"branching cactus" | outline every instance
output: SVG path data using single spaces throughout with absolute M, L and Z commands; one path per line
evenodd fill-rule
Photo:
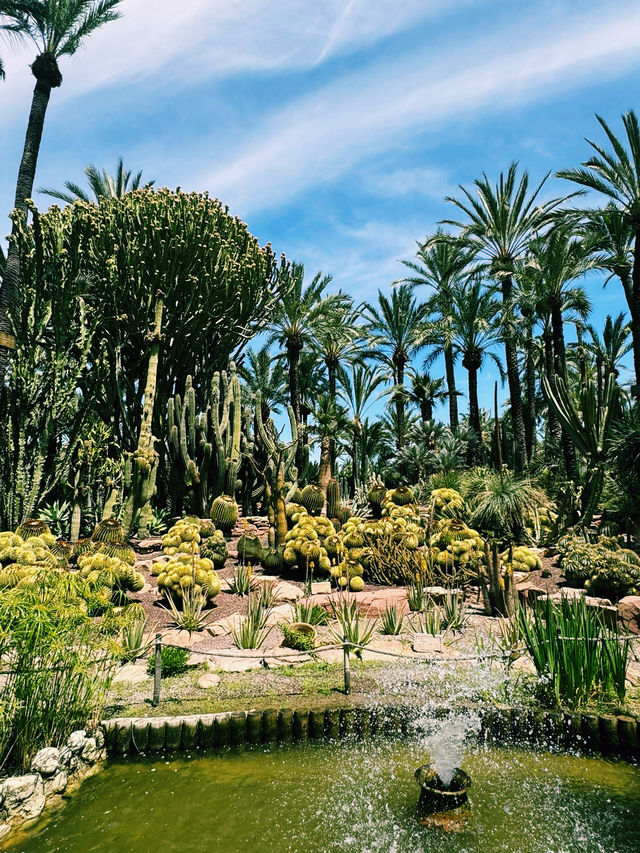
M 253 457 L 251 461 L 257 473 L 264 481 L 264 502 L 269 522 L 268 544 L 270 551 L 283 546 L 288 529 L 287 525 L 286 508 L 287 492 L 296 489 L 297 473 L 294 463 L 299 440 L 296 421 L 292 408 L 288 408 L 292 439 L 288 444 L 280 442 L 272 421 L 264 422 L 262 416 L 261 396 L 259 391 L 256 395 L 256 407 L 255 416 L 256 440 L 267 461 L 260 468 Z

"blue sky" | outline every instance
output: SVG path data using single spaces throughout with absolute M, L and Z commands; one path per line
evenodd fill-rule
M 61 186 L 65 178 L 79 179 L 87 162 L 114 169 L 118 157 L 161 185 L 208 191 L 228 204 L 261 240 L 306 265 L 309 272 L 331 272 L 335 286 L 369 300 L 403 273 L 398 259 L 412 257 L 416 244 L 452 211 L 442 198 L 485 171 L 491 178 L 516 158 L 536 178 L 558 168 L 578 164 L 589 152 L 583 137 L 602 138 L 593 113 L 601 113 L 619 130 L 619 114 L 636 105 L 640 64 L 640 1 L 416 0 L 183 0 L 178 6 L 165 0 L 124 0 L 122 20 L 108 25 L 77 57 L 62 60 L 63 87 L 52 94 L 39 163 L 37 186 Z M 1 44 L 8 79 L 0 87 L 0 210 L 10 210 L 33 81 L 28 68 L 32 52 Z M 612 283 L 604 292 L 597 277 L 588 283 L 596 324 L 625 307 L 620 288 Z M 496 369 L 487 368 L 481 387 L 481 403 L 489 406 Z M 553 179 L 547 194 L 562 194 L 568 187 Z M 47 207 L 47 198 L 35 193 L 36 202 Z

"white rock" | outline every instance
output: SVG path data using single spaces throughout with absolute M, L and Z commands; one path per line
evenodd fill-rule
M 40 775 L 35 773 L 17 777 L 12 777 L 5 780 L 0 787 L 0 795 L 3 799 L 3 808 L 8 817 L 19 816 L 25 819 L 31 819 L 40 815 L 45 805 L 44 783 Z
M 60 750 L 54 747 L 48 747 L 40 750 L 35 756 L 31 764 L 32 771 L 46 777 L 52 776 L 58 770 L 60 759 Z
M 11 825 L 10 825 L 6 823 L 2 823 L 4 824 L 0 824 L 0 841 L 4 838 L 10 833 L 12 828 Z
M 231 634 L 234 630 L 238 630 L 242 624 L 244 617 L 237 613 L 236 613 L 217 622 L 210 626 L 211 631 L 214 636 L 219 636 L 227 634 Z
M 281 582 L 274 588 L 274 595 L 277 600 L 288 601 L 297 601 L 298 599 L 303 597 L 303 593 L 301 589 L 293 584 L 285 582 Z
M 82 751 L 84 747 L 86 738 L 86 732 L 83 730 L 77 730 L 70 735 L 67 741 L 67 746 L 74 754 L 79 755 Z
M 82 760 L 90 764 L 95 763 L 99 756 L 99 750 L 97 746 L 96 741 L 93 737 L 87 737 L 84 744 L 81 754 Z
M 45 780 L 44 786 L 45 796 L 49 796 L 51 794 L 58 794 L 63 793 L 67 786 L 69 777 L 67 771 L 61 768 L 55 775 Z
M 152 678 L 148 674 L 146 666 L 135 664 L 125 664 L 115 675 L 112 683 L 119 683 L 133 685 L 144 683 Z
M 211 660 L 211 667 L 216 670 L 226 672 L 242 672 L 254 669 L 258 669 L 262 667 L 262 659 L 259 655 L 259 650 L 249 650 L 240 649 L 236 650 L 225 650 L 225 657 L 214 656 Z
M 311 655 L 299 653 L 297 655 L 294 650 L 282 647 L 277 647 L 265 651 L 264 662 L 269 669 L 278 668 L 288 666 L 298 666 L 312 661 Z
M 414 652 L 425 654 L 442 653 L 442 636 L 423 633 L 415 633 L 413 636 L 413 642 L 412 647 Z
M 311 585 L 311 595 L 324 594 L 331 594 L 331 583 L 328 581 L 323 581 L 321 582 L 313 582 Z
M 209 689 L 218 686 L 221 680 L 220 676 L 213 673 L 207 673 L 199 678 L 197 683 L 200 688 L 205 689 Z
M 273 608 L 268 617 L 266 623 L 267 626 L 275 626 L 283 622 L 289 622 L 293 620 L 294 610 L 291 604 L 283 604 Z

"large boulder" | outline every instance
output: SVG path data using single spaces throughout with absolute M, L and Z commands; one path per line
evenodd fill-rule
M 44 782 L 39 774 L 33 773 L 21 776 L 5 779 L 0 786 L 0 795 L 3 810 L 8 818 L 18 816 L 26 820 L 38 817 L 43 810 L 45 803 Z
M 48 747 L 40 750 L 35 756 L 31 764 L 31 769 L 34 773 L 38 773 L 45 777 L 53 776 L 59 768 L 60 760 L 60 750 L 54 747 Z
M 619 600 L 617 607 L 619 620 L 624 628 L 634 634 L 640 634 L 640 596 L 627 596 Z

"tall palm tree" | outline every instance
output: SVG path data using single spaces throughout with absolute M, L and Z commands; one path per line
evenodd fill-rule
M 405 401 L 403 393 L 406 367 L 424 344 L 424 325 L 428 312 L 427 305 L 418 305 L 412 294 L 412 287 L 406 283 L 392 289 L 390 300 L 379 290 L 377 307 L 365 302 L 365 330 L 370 337 L 371 345 L 370 356 L 388 366 L 394 384 L 401 393 L 394 394 L 397 427 L 396 444 L 397 450 L 403 446 L 405 438 Z
M 362 472 L 366 465 L 366 460 L 363 456 L 363 447 L 366 417 L 366 413 L 375 400 L 380 396 L 375 394 L 385 382 L 385 376 L 371 365 L 356 363 L 350 365 L 349 370 L 340 367 L 338 376 L 341 387 L 339 394 L 347 405 L 351 421 L 352 490 L 364 483 L 365 477 Z M 379 440 L 378 434 L 375 440 Z
M 475 192 L 462 186 L 463 199 L 447 197 L 448 201 L 460 209 L 466 216 L 466 221 L 444 220 L 444 224 L 452 225 L 460 229 L 460 237 L 474 249 L 477 259 L 486 264 L 489 273 L 501 286 L 504 319 L 502 330 L 517 464 L 519 468 L 528 461 L 522 402 L 522 394 L 513 315 L 511 309 L 514 287 L 514 280 L 519 262 L 524 258 L 529 242 L 549 225 L 556 210 L 563 199 L 555 199 L 536 203 L 548 175 L 530 192 L 528 172 L 524 171 L 518 179 L 518 163 L 512 163 L 506 174 L 501 173 L 495 185 L 491 184 L 486 174 L 474 181 Z M 436 235 L 431 242 L 440 242 L 447 237 Z
M 636 378 L 634 394 L 640 397 L 640 125 L 635 112 L 631 110 L 622 116 L 628 150 L 623 141 L 618 138 L 602 117 L 595 115 L 613 150 L 607 150 L 596 142 L 587 140 L 595 154 L 583 163 L 581 168 L 564 169 L 558 172 L 559 176 L 601 193 L 611 199 L 620 213 L 620 225 L 626 225 L 633 233 L 633 262 L 630 282 L 621 277 L 631 318 L 634 366 Z
M 320 438 L 320 456 L 318 478 L 318 485 L 326 492 L 327 486 L 333 474 L 333 465 L 331 457 L 330 446 L 331 439 L 337 435 L 344 434 L 350 425 L 346 408 L 338 404 L 328 395 L 322 394 L 317 399 L 313 413 L 315 424 L 310 431 Z
M 89 187 L 97 204 L 103 198 L 120 198 L 127 193 L 141 188 L 149 190 L 156 182 L 152 180 L 142 184 L 142 170 L 134 175 L 131 170 L 125 169 L 123 159 L 119 158 L 115 176 L 111 176 L 105 168 L 101 169 L 92 164 L 85 167 L 84 173 L 88 180 Z M 67 203 L 73 203 L 79 200 L 91 202 L 90 194 L 78 184 L 72 181 L 65 181 L 66 192 L 50 188 L 43 188 L 38 190 L 44 194 Z
M 500 306 L 494 295 L 495 291 L 485 286 L 480 277 L 476 275 L 467 282 L 455 284 L 451 292 L 452 302 L 450 308 L 450 313 L 453 331 L 453 349 L 462 357 L 462 363 L 468 374 L 469 408 L 469 425 L 475 436 L 476 442 L 470 443 L 468 462 L 473 464 L 479 461 L 478 455 L 482 448 L 482 435 L 478 394 L 478 376 L 486 357 L 491 357 L 502 371 L 502 367 L 498 357 L 493 351 L 493 347 L 500 342 L 500 330 L 495 318 L 499 316 Z
M 449 406 L 449 420 L 452 431 L 458 428 L 458 394 L 455 382 L 455 361 L 451 341 L 450 331 L 447 327 L 447 322 L 450 287 L 466 276 L 472 259 L 469 247 L 461 240 L 448 239 L 444 240 L 436 239 L 445 232 L 439 231 L 434 242 L 426 241 L 418 245 L 417 262 L 403 260 L 402 262 L 413 274 L 399 280 L 412 286 L 428 286 L 433 292 L 429 299 L 429 312 L 435 314 L 439 322 L 436 336 L 430 343 L 434 347 L 432 360 L 442 353 L 444 360 Z
M 605 375 L 610 373 L 618 378 L 621 362 L 632 349 L 632 343 L 630 339 L 631 329 L 624 312 L 620 312 L 614 320 L 611 316 L 607 315 L 601 336 L 591 324 L 587 326 L 591 339 L 590 348 L 596 363 L 597 374 L 600 382 L 600 373 L 604 371 Z
M 540 312 L 549 316 L 553 353 L 553 370 L 552 389 L 558 376 L 567 382 L 567 362 L 564 329 L 564 310 L 570 310 L 582 320 L 586 319 L 591 306 L 583 288 L 573 283 L 588 272 L 601 266 L 599 256 L 592 253 L 590 240 L 572 235 L 570 225 L 553 228 L 546 236 L 532 240 L 529 245 L 530 262 L 535 266 L 538 288 Z M 567 477 L 575 482 L 578 474 L 574 447 L 568 434 L 562 429 L 561 438 Z
M 38 53 L 30 68 L 36 80 L 15 193 L 14 208 L 27 216 L 27 201 L 32 195 L 38 157 L 46 113 L 52 89 L 60 87 L 63 79 L 58 62 L 63 56 L 73 56 L 93 33 L 107 23 L 118 19 L 121 0 L 30 0 L 26 2 L 8 2 L 0 0 L 0 29 L 19 39 L 30 40 L 35 44 Z M 9 355 L 14 346 L 9 310 L 17 295 L 20 267 L 16 243 L 10 241 L 0 293 L 0 381 L 4 376 Z
M 309 347 L 313 341 L 313 333 L 316 321 L 327 309 L 327 300 L 326 289 L 332 279 L 332 275 L 324 275 L 319 271 L 310 283 L 304 285 L 305 271 L 303 264 L 293 263 L 285 274 L 290 276 L 290 287 L 279 304 L 271 325 L 272 330 L 269 339 L 269 345 L 276 341 L 285 351 L 288 368 L 290 401 L 297 423 L 301 423 L 301 413 L 298 380 L 298 366 L 301 354 L 305 346 Z
M 416 404 L 419 408 L 421 417 L 424 422 L 430 422 L 433 418 L 433 409 L 436 404 L 448 398 L 449 394 L 445 389 L 445 382 L 444 378 L 433 379 L 428 372 L 420 373 L 414 371 L 411 375 L 411 384 L 405 393 L 407 401 Z
M 247 351 L 243 360 L 238 366 L 238 372 L 253 397 L 259 392 L 261 399 L 262 418 L 265 423 L 273 410 L 277 412 L 287 401 L 286 371 L 281 362 L 271 354 L 269 347 L 266 345 L 256 351 L 252 350 Z

